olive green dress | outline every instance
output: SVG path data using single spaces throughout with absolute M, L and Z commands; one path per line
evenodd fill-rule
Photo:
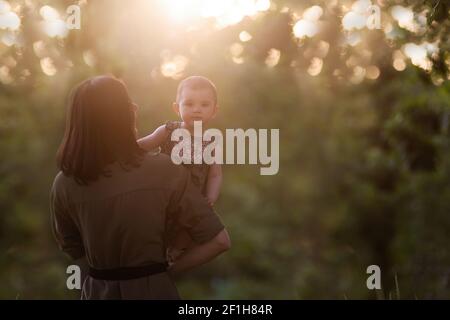
M 60 249 L 74 259 L 85 256 L 90 266 L 96 269 L 107 269 L 142 266 L 166 261 L 166 231 L 173 222 L 184 227 L 195 242 L 202 243 L 213 239 L 224 227 L 220 219 L 191 181 L 191 174 L 182 166 L 174 165 L 167 155 L 147 153 L 139 167 L 126 170 L 116 163 L 108 167 L 109 174 L 86 186 L 78 185 L 74 179 L 66 176 L 61 172 L 56 176 L 51 193 L 51 216 L 53 232 Z M 98 280 L 88 276 L 82 285 L 82 299 L 179 299 L 174 283 L 167 272 L 141 278 L 123 281 L 112 281 Z

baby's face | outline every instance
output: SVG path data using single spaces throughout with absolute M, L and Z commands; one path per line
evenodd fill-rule
M 201 121 L 204 123 L 212 119 L 215 115 L 217 111 L 217 106 L 214 99 L 214 95 L 211 90 L 206 88 L 198 89 L 194 89 L 187 87 L 183 89 L 180 100 L 176 108 L 177 113 L 179 114 L 188 127 L 193 127 L 194 121 Z

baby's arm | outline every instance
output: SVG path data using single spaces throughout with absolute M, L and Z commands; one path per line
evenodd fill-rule
M 140 147 L 148 151 L 152 150 L 162 145 L 167 138 L 169 134 L 164 124 L 163 126 L 158 127 L 153 133 L 142 138 L 137 141 Z
M 209 171 L 207 179 L 206 192 L 206 197 L 208 201 L 211 206 L 216 202 L 219 196 L 222 182 L 222 169 L 221 164 L 216 163 L 211 165 Z

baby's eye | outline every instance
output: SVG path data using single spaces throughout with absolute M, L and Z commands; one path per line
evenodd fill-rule
M 209 103 L 204 103 L 203 102 L 202 107 L 209 107 Z

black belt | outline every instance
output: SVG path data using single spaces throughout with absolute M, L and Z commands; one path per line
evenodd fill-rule
M 149 265 L 145 266 L 133 267 L 127 267 L 112 269 L 96 269 L 89 267 L 89 275 L 93 278 L 100 280 L 109 280 L 113 281 L 128 280 L 140 278 L 156 274 L 166 272 L 168 265 L 167 263 L 156 263 Z

